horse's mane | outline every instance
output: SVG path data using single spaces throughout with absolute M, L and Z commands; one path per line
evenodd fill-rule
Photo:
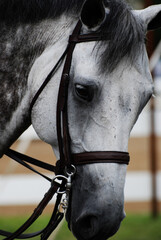
M 105 36 L 107 36 L 107 41 L 101 42 L 100 47 L 104 47 L 103 55 L 101 57 L 101 70 L 107 68 L 107 63 L 111 71 L 120 62 L 123 57 L 128 56 L 132 59 L 134 59 L 138 52 L 139 48 L 144 40 L 145 35 L 143 26 L 134 16 L 129 6 L 125 0 L 103 0 L 105 5 L 110 8 L 110 13 L 106 20 L 99 31 Z M 21 23 L 31 23 L 40 21 L 44 19 L 55 18 L 59 16 L 64 13 L 80 15 L 81 8 L 85 0 L 0 0 L 0 22 L 7 22 L 8 24 Z M 108 41 L 109 39 L 112 41 Z
M 54 18 L 64 13 L 71 12 L 71 11 L 76 12 L 80 11 L 82 5 L 84 1 L 85 0 L 0 0 L 0 21 L 5 21 L 9 23 L 15 23 L 19 22 L 26 23 L 31 23 L 39 21 L 45 19 L 50 18 Z

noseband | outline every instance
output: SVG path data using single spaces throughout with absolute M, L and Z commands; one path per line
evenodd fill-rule
M 71 151 L 70 136 L 68 124 L 68 110 L 67 106 L 68 94 L 68 87 L 70 79 L 70 72 L 73 53 L 76 45 L 83 42 L 100 41 L 105 37 L 97 33 L 80 35 L 82 24 L 79 20 L 72 34 L 69 38 L 68 46 L 39 89 L 35 95 L 31 103 L 30 108 L 30 116 L 33 107 L 38 98 L 41 93 L 53 76 L 55 72 L 63 61 L 65 58 L 65 61 L 59 89 L 57 104 L 57 135 L 60 157 L 56 167 L 16 152 L 10 149 L 5 154 L 10 157 L 24 166 L 37 173 L 52 183 L 50 188 L 31 216 L 16 232 L 12 233 L 0 230 L 0 235 L 6 236 L 5 240 L 11 240 L 16 238 L 20 239 L 31 238 L 40 235 L 42 240 L 48 239 L 50 235 L 57 226 L 62 219 L 65 211 L 61 208 L 66 209 L 68 205 L 69 196 L 71 185 L 72 178 L 76 170 L 76 166 L 80 165 L 96 163 L 106 163 L 129 164 L 129 153 L 125 152 L 112 151 L 108 151 L 86 152 L 74 154 Z M 52 216 L 47 226 L 42 230 L 38 232 L 31 234 L 21 234 L 31 226 L 40 215 L 51 199 L 57 192 L 57 198 L 53 212 Z M 29 163 L 51 171 L 57 173 L 53 180 L 44 175 L 40 173 L 28 164 Z M 62 196 L 65 192 L 66 196 L 62 203 L 61 200 Z

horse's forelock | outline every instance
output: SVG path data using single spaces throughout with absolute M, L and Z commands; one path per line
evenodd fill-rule
M 102 71 L 107 71 L 107 66 L 111 72 L 126 55 L 132 63 L 135 59 L 141 47 L 144 43 L 145 37 L 145 31 L 143 26 L 141 22 L 133 15 L 131 7 L 124 1 L 118 0 L 111 1 L 109 0 L 104 0 L 105 4 L 110 10 L 106 20 L 102 26 L 100 30 L 102 35 L 108 37 L 103 43 L 105 44 L 100 43 L 100 48 L 104 47 L 103 54 L 100 60 L 100 67 Z

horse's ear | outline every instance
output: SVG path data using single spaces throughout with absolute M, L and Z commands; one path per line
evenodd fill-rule
M 99 27 L 103 22 L 105 18 L 106 14 L 105 8 L 103 4 L 102 0 L 86 0 L 82 8 L 81 15 L 81 20 L 84 25 L 88 28 L 90 29 Z
M 157 4 L 159 5 L 153 5 L 149 7 L 142 10 L 133 11 L 145 22 L 145 23 L 147 27 L 147 30 L 153 30 L 159 28 L 161 28 L 161 4 Z

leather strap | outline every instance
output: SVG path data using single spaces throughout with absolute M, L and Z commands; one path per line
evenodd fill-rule
M 18 238 L 22 239 L 28 237 L 26 238 L 30 238 L 36 235 L 35 234 L 21 235 L 21 234 L 33 224 L 39 216 L 40 216 L 47 205 L 52 198 L 54 194 L 55 194 L 57 190 L 60 186 L 59 184 L 55 182 L 55 183 L 51 185 L 50 189 L 48 191 L 44 196 L 44 197 L 39 204 L 30 217 L 18 230 L 13 233 L 11 233 L 0 230 L 0 234 L 4 236 L 8 236 L 4 239 L 7 240 L 12 240 Z M 37 233 L 36 234 L 37 235 L 38 235 L 42 232 L 41 231 Z
M 72 163 L 75 165 L 80 165 L 96 163 L 110 163 L 127 164 L 128 166 L 130 159 L 129 153 L 125 152 L 111 151 L 100 151 L 98 152 L 87 152 L 83 153 L 75 154 L 72 155 Z
M 46 240 L 44 239 L 48 239 L 48 237 L 51 233 L 51 228 L 53 232 L 57 226 L 60 222 L 64 216 L 64 214 L 60 212 L 57 211 L 60 201 L 60 195 L 58 195 L 57 198 L 56 203 L 54 207 L 53 213 L 49 222 L 45 228 L 39 231 L 32 233 L 18 235 L 16 238 L 19 239 L 24 239 L 33 238 L 37 236 L 41 235 L 41 239 Z M 4 236 L 11 239 L 13 238 L 12 236 L 16 233 L 7 232 L 9 231 L 0 230 L 0 235 Z M 31 224 L 32 226 L 32 221 Z
M 33 107 L 37 100 L 40 95 L 46 86 L 49 82 L 56 71 L 57 70 L 64 59 L 67 53 L 68 49 L 68 47 L 67 47 L 57 62 L 51 71 L 48 75 L 45 80 L 40 87 L 34 96 L 31 102 L 29 110 L 30 117 L 31 119 L 31 114 Z
M 99 34 L 95 34 L 97 33 L 93 34 L 89 34 L 79 35 L 74 35 L 74 34 L 69 37 L 69 43 L 77 43 L 75 44 L 79 43 L 86 42 L 96 41 L 100 41 L 104 38 Z
M 77 42 L 72 41 L 72 42 L 69 41 L 67 54 L 63 70 L 62 77 L 60 83 L 58 96 L 57 107 L 57 134 L 59 149 L 61 166 L 60 172 L 64 171 L 65 166 L 70 166 L 71 164 L 71 157 L 70 140 L 68 124 L 68 111 L 67 106 L 68 92 L 69 76 L 71 65 L 73 52 L 76 44 Z M 78 21 L 78 22 L 74 30 L 72 35 L 77 36 L 79 35 L 81 27 L 82 26 L 81 21 Z
M 41 173 L 34 168 L 29 165 L 28 163 L 32 164 L 33 165 L 38 166 L 40 168 L 45 169 L 52 172 L 56 172 L 56 166 L 54 166 L 50 164 L 43 162 L 34 158 L 30 157 L 26 155 L 15 151 L 11 149 L 8 149 L 6 153 L 4 154 L 20 164 L 37 174 L 41 176 L 47 180 L 51 182 L 53 180 L 51 179 L 45 175 Z

